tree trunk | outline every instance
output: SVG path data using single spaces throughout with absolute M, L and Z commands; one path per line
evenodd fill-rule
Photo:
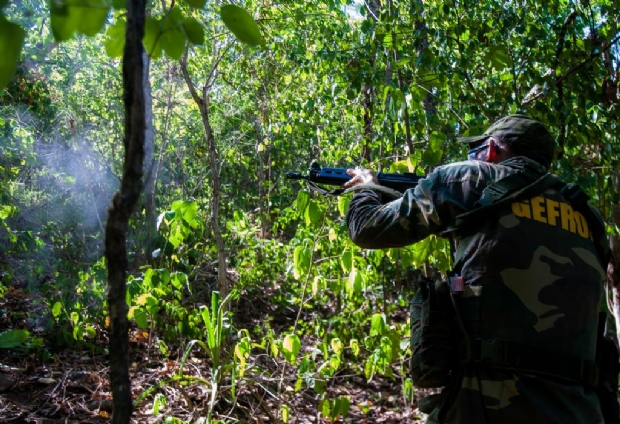
M 392 28 L 393 52 L 393 61 L 396 68 L 398 88 L 404 94 L 406 90 L 406 82 L 405 82 L 400 68 L 398 64 L 400 57 L 396 42 L 397 38 L 397 34 L 395 28 L 396 25 L 392 24 Z M 414 148 L 411 133 L 408 105 L 405 99 L 403 118 L 405 130 L 405 140 L 408 150 L 408 154 L 410 155 L 414 152 Z M 388 0 L 388 8 L 392 19 L 396 18 L 394 10 L 393 0 Z M 390 69 L 388 73 L 390 82 L 392 78 L 391 75 L 392 73 L 390 63 L 388 61 L 388 69 Z
M 218 253 L 218 264 L 217 268 L 218 278 L 218 290 L 222 300 L 228 295 L 229 290 L 227 278 L 227 258 L 224 241 L 222 235 L 219 223 L 219 217 L 221 190 L 220 168 L 218 162 L 218 154 L 214 136 L 210 123 L 209 98 L 207 93 L 203 93 L 203 101 L 199 104 L 208 148 L 210 165 L 212 174 L 212 178 L 211 219 L 211 223 Z
M 269 208 L 269 193 L 268 186 L 270 182 L 270 169 L 271 157 L 270 159 L 271 144 L 265 145 L 264 141 L 267 136 L 264 130 L 264 123 L 268 123 L 268 92 L 263 84 L 258 92 L 257 101 L 257 112 L 255 118 L 255 125 L 258 166 L 257 171 L 258 199 L 258 211 L 261 229 L 261 238 L 263 239 L 267 237 L 271 226 Z M 262 250 L 259 254 L 259 259 L 262 254 Z
M 215 67 L 219 61 L 217 59 L 216 64 L 209 74 L 200 95 L 199 95 L 193 82 L 189 75 L 187 67 L 187 48 L 181 60 L 181 70 L 191 95 L 196 104 L 198 105 L 202 120 L 207 146 L 212 179 L 211 218 L 210 216 L 211 225 L 218 253 L 218 264 L 217 268 L 218 282 L 218 290 L 222 299 L 227 297 L 229 290 L 227 276 L 227 257 L 223 238 L 219 222 L 219 217 L 221 190 L 221 181 L 220 174 L 219 157 L 215 140 L 210 122 L 210 106 L 209 89 L 217 74 Z
M 145 105 L 145 127 L 144 150 L 144 162 L 145 166 L 144 173 L 144 203 L 146 223 L 144 238 L 144 258 L 147 262 L 151 260 L 152 242 L 156 234 L 156 183 L 155 185 L 156 178 L 154 152 L 155 149 L 153 117 L 152 91 L 149 77 L 150 59 L 146 51 L 143 55 L 144 68 L 143 77 Z
M 113 398 L 113 413 L 112 422 L 116 424 L 125 424 L 130 422 L 132 411 L 131 386 L 128 363 L 128 328 L 126 294 L 126 282 L 128 267 L 126 236 L 129 220 L 140 198 L 144 151 L 145 111 L 143 77 L 143 50 L 142 40 L 144 32 L 145 12 L 145 0 L 127 1 L 126 38 L 123 57 L 123 78 L 125 113 L 124 159 L 123 174 L 120 189 L 114 197 L 109 212 L 105 235 L 105 253 L 108 271 L 108 292 L 107 297 L 110 321 L 109 349 L 111 386 Z
M 365 81 L 361 84 L 362 97 L 363 119 L 364 124 L 363 131 L 363 144 L 362 148 L 361 159 L 370 162 L 372 158 L 371 155 L 372 143 L 374 135 L 373 129 L 374 119 L 374 107 L 375 89 L 372 80 L 376 63 L 375 52 L 372 52 L 369 58 L 370 67 L 373 71 L 370 76 L 367 76 Z M 378 18 L 380 11 L 380 0 L 369 0 L 366 4 L 369 14 L 374 22 L 373 27 L 378 22 Z

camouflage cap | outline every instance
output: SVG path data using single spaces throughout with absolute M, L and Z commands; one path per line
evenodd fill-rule
M 543 124 L 524 115 L 515 114 L 504 117 L 500 119 L 490 126 L 482 135 L 459 138 L 457 142 L 472 144 L 479 144 L 491 137 L 496 138 L 509 145 L 513 149 L 515 153 L 534 159 L 548 167 L 553 157 L 554 149 L 554 141 L 550 133 Z

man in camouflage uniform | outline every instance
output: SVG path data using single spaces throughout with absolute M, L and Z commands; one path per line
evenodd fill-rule
M 499 424 L 580 423 L 603 423 L 600 404 L 590 384 L 589 373 L 595 359 L 598 313 L 602 298 L 608 249 L 599 215 L 587 204 L 588 213 L 571 204 L 570 200 L 557 190 L 550 188 L 533 196 L 503 206 L 479 222 L 468 237 L 454 237 L 453 241 L 462 254 L 454 267 L 465 283 L 457 298 L 461 321 L 477 356 L 468 360 L 461 353 L 459 364 L 433 410 L 429 412 L 428 423 Z M 475 208 L 489 184 L 527 169 L 545 175 L 553 156 L 554 142 L 546 128 L 539 122 L 522 115 L 511 115 L 496 122 L 482 135 L 458 140 L 470 145 L 469 160 L 438 167 L 399 199 L 384 204 L 376 191 L 362 189 L 352 198 L 346 219 L 351 239 L 360 247 L 373 249 L 400 247 L 415 243 L 432 234 L 440 235 L 453 225 L 456 217 Z M 352 169 L 347 171 L 352 178 L 345 187 L 377 181 L 370 170 Z M 513 357 L 505 363 L 497 360 L 498 351 L 486 358 L 479 353 L 499 340 L 505 355 Z M 514 358 L 515 349 L 523 354 Z

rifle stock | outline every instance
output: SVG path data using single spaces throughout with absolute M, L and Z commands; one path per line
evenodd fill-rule
M 312 188 L 316 188 L 324 194 L 339 194 L 341 193 L 322 191 L 316 184 L 336 186 L 341 186 L 352 178 L 346 172 L 346 168 L 324 168 L 314 161 L 308 170 L 308 174 L 304 175 L 298 172 L 290 172 L 286 174 L 287 179 L 308 181 Z M 381 185 L 403 193 L 408 189 L 415 187 L 420 179 L 425 178 L 412 173 L 388 173 L 380 172 L 376 174 L 380 186 Z

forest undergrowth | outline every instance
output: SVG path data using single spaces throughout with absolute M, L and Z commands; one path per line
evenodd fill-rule
M 109 422 L 113 410 L 107 367 L 105 328 L 98 329 L 99 338 L 83 344 L 82 348 L 51 346 L 45 351 L 42 340 L 48 345 L 50 336 L 32 320 L 33 316 L 42 317 L 35 301 L 24 288 L 8 288 L 0 302 L 0 333 L 10 329 L 29 328 L 35 342 L 29 349 L 0 350 L 0 423 L 88 423 Z M 416 408 L 417 393 L 408 403 L 403 396 L 402 383 L 393 378 L 376 375 L 369 381 L 359 369 L 342 368 L 326 381 L 324 394 L 320 396 L 310 388 L 294 389 L 299 371 L 284 359 L 265 354 L 249 355 L 244 378 L 233 380 L 229 377 L 223 380 L 210 418 L 212 422 L 269 423 L 285 422 L 296 423 L 348 422 L 353 423 L 417 423 L 424 416 Z M 133 397 L 136 401 L 133 419 L 134 423 L 183 423 L 206 422 L 210 407 L 212 360 L 201 349 L 195 349 L 184 359 L 185 344 L 169 345 L 167 357 L 154 347 L 155 335 L 134 325 L 130 332 L 130 354 Z M 298 310 L 273 303 L 274 288 L 266 288 L 242 294 L 231 306 L 231 316 L 242 317 L 234 326 L 240 328 L 261 328 L 260 323 L 269 321 L 276 333 L 286 331 L 297 318 Z M 321 413 L 321 400 L 346 398 L 350 401 L 346 416 L 327 417 Z M 328 307 L 321 311 L 302 310 L 301 320 L 313 320 L 310 315 L 334 313 Z M 221 356 L 232 358 L 234 349 L 229 339 Z M 308 344 L 304 349 L 321 342 L 305 338 Z M 253 334 L 256 340 L 265 335 Z M 393 318 L 406 319 L 405 315 Z

